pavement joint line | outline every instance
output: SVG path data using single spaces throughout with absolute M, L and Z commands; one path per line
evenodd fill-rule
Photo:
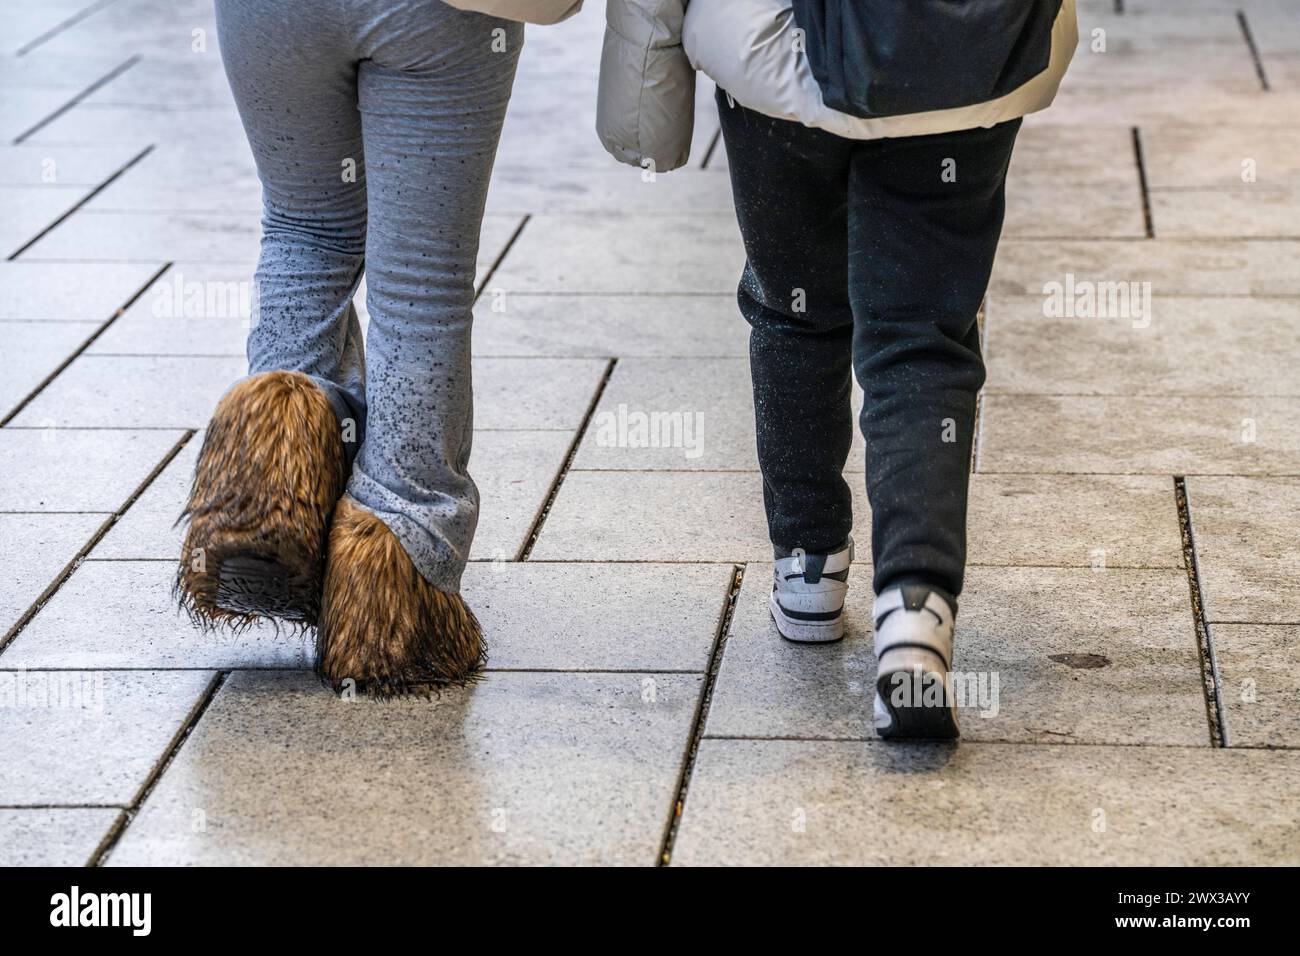
M 154 150 L 154 144 L 149 144 L 103 181 L 88 192 L 71 207 L 7 257 L 7 261 L 13 261 L 68 219 L 92 199 Z
M 669 865 L 682 818 L 700 745 L 704 737 L 704 730 L 732 621 L 748 564 L 739 562 L 733 566 L 733 572 L 710 654 L 709 663 L 701 690 L 673 802 L 670 809 L 656 866 L 665 867 Z
M 703 170 L 707 169 L 721 138 L 721 127 L 714 131 L 707 146 L 699 168 Z
M 116 523 L 143 494 L 157 477 L 175 458 L 197 431 L 189 429 L 177 441 L 136 488 L 119 509 L 107 515 L 105 520 L 37 598 L 0 639 L 0 669 L 3 669 L 3 654 L 31 621 L 86 559 L 87 555 L 97 546 Z
M 1174 476 L 1175 498 L 1183 544 L 1191 605 L 1193 613 L 1195 634 L 1201 670 L 1209 734 L 1212 746 L 1220 748 L 1229 746 L 1222 695 L 1222 680 L 1212 633 L 1205 617 L 1205 600 L 1196 547 L 1194 530 L 1186 488 L 1185 475 Z
M 192 732 L 204 715 L 230 674 L 230 670 L 219 670 L 213 676 L 207 687 L 143 783 L 130 805 L 115 823 L 88 863 L 87 867 L 102 867 L 118 843 Z
M 1249 50 L 1262 91 L 1267 92 L 1271 91 L 1271 86 L 1267 76 L 1260 52 L 1248 22 L 1247 16 L 1244 10 L 1238 9 L 1236 13 L 1236 17 L 1244 39 Z
M 1155 239 L 1155 233 L 1146 166 L 1140 131 L 1137 126 L 1132 126 L 1131 134 L 1143 212 L 1145 235 L 1145 239 Z
M 532 217 L 531 213 L 524 214 L 503 247 L 494 259 L 485 273 L 482 281 L 476 289 L 472 304 L 476 304 L 491 280 L 498 270 L 499 266 L 511 250 Z
M 579 426 L 575 430 L 564 459 L 532 524 L 516 557 L 517 562 L 528 561 L 546 519 L 549 515 L 561 486 L 571 469 L 572 463 L 618 362 L 617 358 L 609 360 L 601 377 L 597 383 Z
M 74 107 L 83 100 L 141 61 L 139 53 L 133 55 L 78 93 L 60 107 L 14 138 L 11 145 L 20 145 L 34 134 Z
M 14 56 L 20 57 L 25 55 L 32 50 L 102 9 L 117 1 L 115 0 L 97 0 L 97 1 L 77 12 L 22 46 L 15 51 Z
M 523 561 L 516 559 L 503 561 L 495 558 L 470 558 L 469 565 L 483 567 L 491 565 L 545 567 L 549 565 L 564 566 L 578 565 L 733 566 L 738 563 L 756 563 L 765 559 L 748 558 L 738 559 L 682 559 L 552 558 Z M 1095 572 L 1090 564 L 1012 563 L 998 563 L 967 561 L 967 567 L 1015 569 L 1028 569 Z M 1177 572 L 1186 570 L 1183 564 L 1152 565 L 1148 564 L 1118 564 L 1108 563 L 1105 571 L 1138 571 Z M 98 564 L 121 563 L 125 564 L 174 563 L 175 557 L 122 557 L 100 558 L 89 556 L 84 561 Z M 1216 620 L 1210 623 L 1294 625 L 1300 622 L 1265 622 Z M 67 514 L 67 512 L 0 512 L 0 514 L 27 514 L 32 515 Z M 102 514 L 96 511 L 87 514 Z
M 0 428 L 7 428 L 12 420 L 19 414 L 47 387 L 80 356 L 119 318 L 144 295 L 144 294 L 174 263 L 166 262 L 141 285 L 127 300 L 66 358 L 14 407 L 0 419 Z M 104 430 L 127 430 L 125 429 L 102 429 Z

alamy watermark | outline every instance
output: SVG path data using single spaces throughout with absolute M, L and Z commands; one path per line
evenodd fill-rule
M 1092 318 L 1129 320 L 1134 329 L 1144 329 L 1151 325 L 1151 283 L 1147 281 L 1106 281 L 1078 280 L 1073 273 L 1065 273 L 1064 282 L 1050 281 L 1043 285 L 1043 316 L 1049 318 Z

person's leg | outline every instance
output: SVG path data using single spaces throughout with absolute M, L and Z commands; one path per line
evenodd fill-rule
M 873 514 L 874 587 L 877 593 L 897 584 L 917 583 L 936 586 L 954 598 L 962 589 L 965 560 L 966 510 L 977 394 L 985 379 L 976 316 L 987 286 L 1003 220 L 1005 175 L 1019 124 L 1017 120 L 986 129 L 861 143 L 854 150 L 850 188 L 849 243 L 850 292 L 855 315 L 854 364 L 866 397 L 860 423 L 866 440 L 867 486 Z
M 341 16 L 323 9 L 304 22 L 305 5 L 297 0 L 216 0 L 215 11 L 223 63 L 263 186 L 262 241 L 255 277 L 256 306 L 247 343 L 250 374 L 281 370 L 306 374 L 325 390 L 341 420 L 353 419 L 359 441 L 365 413 L 361 331 L 351 299 L 363 271 L 367 228 L 367 202 L 360 113 L 357 108 L 357 67 Z
M 854 150 L 850 188 L 850 293 L 855 315 L 854 364 L 866 394 L 861 423 L 866 441 L 867 488 L 872 507 L 877 688 L 874 710 L 877 731 L 885 738 L 952 738 L 959 733 L 951 680 L 956 598 L 962 590 L 966 553 L 966 511 L 977 394 L 985 378 L 976 316 L 988 282 L 1003 219 L 1005 178 L 1019 120 L 991 128 L 863 143 Z
M 721 90 L 717 97 L 737 216 L 748 259 L 738 289 L 739 308 L 750 325 L 750 355 L 759 457 L 770 536 L 779 557 L 797 548 L 822 554 L 841 545 L 852 531 L 851 492 L 842 475 L 852 440 L 851 375 L 852 312 L 848 297 L 847 212 L 850 141 L 788 121 L 771 118 L 732 103 Z
M 738 290 L 738 305 L 751 326 L 750 353 L 758 451 L 769 531 L 775 553 L 773 589 L 768 605 L 779 632 L 787 639 L 804 642 L 834 641 L 844 634 L 842 613 L 851 558 L 852 495 L 842 473 L 852 441 L 851 364 L 852 311 L 848 300 L 847 209 L 850 142 L 827 133 L 749 111 L 719 92 L 718 103 L 738 219 L 748 259 Z
M 458 593 L 477 520 L 479 495 L 468 471 L 473 426 L 470 344 L 476 258 L 486 193 L 523 38 L 523 25 L 452 8 L 436 0 L 393 2 L 356 28 L 360 52 L 359 101 L 368 164 L 369 234 L 366 247 L 369 324 L 367 339 L 367 428 L 331 538 L 319 646 L 322 674 L 336 685 L 350 677 L 379 693 L 398 693 L 426 683 L 465 679 L 482 660 L 479 627 Z
M 366 204 L 354 62 L 330 12 L 304 19 L 305 4 L 291 0 L 217 0 L 216 13 L 224 65 L 263 184 L 263 230 L 248 351 L 250 373 L 223 396 L 207 429 L 183 519 L 189 523 L 176 583 L 179 602 L 199 625 L 244 625 L 261 615 L 312 623 L 318 618 L 326 532 L 346 478 L 348 441 L 359 437 L 363 427 L 361 336 L 350 300 L 362 268 L 366 227 Z

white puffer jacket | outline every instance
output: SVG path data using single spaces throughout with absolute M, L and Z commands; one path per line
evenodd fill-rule
M 621 161 L 665 171 L 682 165 L 688 160 L 693 122 L 695 69 L 705 73 L 739 103 L 757 112 L 823 129 L 848 138 L 867 139 L 930 134 L 990 126 L 1046 108 L 1053 99 L 1078 43 L 1075 0 L 1064 0 L 1052 29 L 1050 57 L 1046 69 L 998 99 L 959 108 L 879 118 L 859 118 L 826 107 L 805 55 L 793 40 L 794 20 L 791 0 L 688 0 L 647 0 L 607 0 L 607 30 L 602 59 L 596 130 L 607 150 Z

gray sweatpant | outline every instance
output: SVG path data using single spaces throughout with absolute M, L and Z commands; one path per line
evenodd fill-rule
M 348 494 L 387 523 L 430 584 L 457 592 L 477 521 L 478 491 L 467 470 L 472 438 L 470 343 L 475 264 L 487 187 L 523 37 L 523 25 L 452 8 L 436 0 L 215 0 L 222 59 L 263 184 L 263 236 L 256 275 L 257 307 L 247 346 L 250 374 L 286 369 L 309 374 L 324 388 L 356 443 Z M 365 352 L 352 298 L 364 269 L 370 319 Z

